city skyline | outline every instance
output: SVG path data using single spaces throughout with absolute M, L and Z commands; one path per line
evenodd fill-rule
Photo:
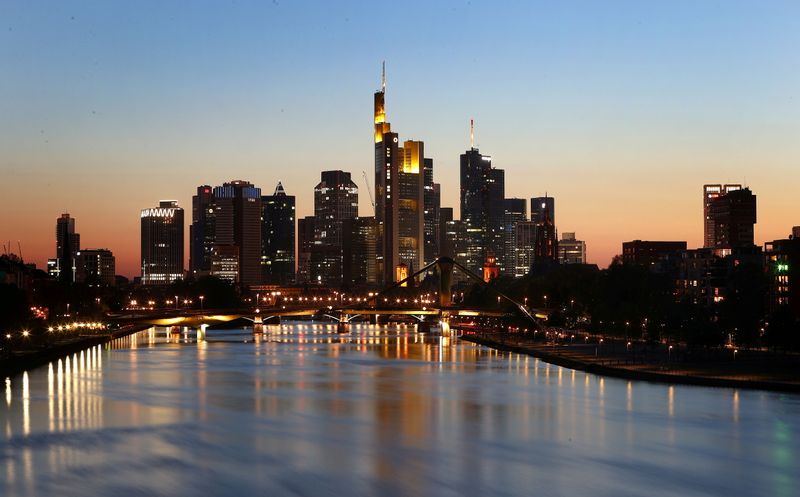
M 429 23 L 440 23 L 442 29 L 424 39 L 425 53 L 404 39 L 396 48 L 366 48 L 329 62 L 320 54 L 300 66 L 289 59 L 307 56 L 314 43 L 331 36 L 331 50 L 350 48 L 369 33 L 367 17 L 348 6 L 326 25 L 324 5 L 302 28 L 313 35 L 308 45 L 277 55 L 264 51 L 261 66 L 275 61 L 277 70 L 268 74 L 244 64 L 256 46 L 270 46 L 271 37 L 257 29 L 300 14 L 291 7 L 242 7 L 222 15 L 244 29 L 242 39 L 202 38 L 202 27 L 210 25 L 210 13 L 188 15 L 175 5 L 164 6 L 184 33 L 148 64 L 141 59 L 147 51 L 139 30 L 149 28 L 158 40 L 171 26 L 134 12 L 129 26 L 118 21 L 127 11 L 119 8 L 55 7 L 44 22 L 52 34 L 29 27 L 43 12 L 20 3 L 8 10 L 0 39 L 0 60 L 17 69 L 0 86 L 7 118 L 0 121 L 0 148 L 4 180 L 15 186 L 3 195 L 0 239 L 21 242 L 24 257 L 42 269 L 54 254 L 52 219 L 67 211 L 78 220 L 82 246 L 111 248 L 120 274 L 134 277 L 139 271 L 138 211 L 163 199 L 174 199 L 187 210 L 196 184 L 220 184 L 240 177 L 266 189 L 280 181 L 297 197 L 297 219 L 313 214 L 313 188 L 320 170 L 344 169 L 363 190 L 362 172 L 373 168 L 371 94 L 380 86 L 380 60 L 387 60 L 387 97 L 392 123 L 405 139 L 425 141 L 425 155 L 435 160 L 434 182 L 441 183 L 441 207 L 453 207 L 459 220 L 458 157 L 469 145 L 469 118 L 476 119 L 476 146 L 507 174 L 506 197 L 532 198 L 548 194 L 558 198 L 558 232 L 578 232 L 588 245 L 588 262 L 606 266 L 627 239 L 681 239 L 691 247 L 703 246 L 702 206 L 698 195 L 704 183 L 743 183 L 759 196 L 755 244 L 785 237 L 797 222 L 797 210 L 785 185 L 800 180 L 795 164 L 800 154 L 796 143 L 798 104 L 791 91 L 800 78 L 789 49 L 798 35 L 789 28 L 796 6 L 776 3 L 758 11 L 736 3 L 719 12 L 707 7 L 692 8 L 698 19 L 680 18 L 681 30 L 669 24 L 679 16 L 672 9 L 660 20 L 632 3 L 604 28 L 591 19 L 591 6 L 574 13 L 567 8 L 514 6 L 521 18 L 586 25 L 587 33 L 568 43 L 552 28 L 501 35 L 506 48 L 491 47 L 484 36 L 463 40 L 453 62 L 437 68 L 452 42 L 437 50 L 431 37 L 444 40 L 459 23 L 484 17 L 492 33 L 499 31 L 491 6 L 477 4 L 450 11 L 438 6 L 427 9 Z M 623 33 L 594 48 L 591 35 L 620 26 Z M 460 77 L 454 67 L 467 61 L 481 76 L 472 81 Z M 302 147 L 309 135 L 309 117 L 327 132 L 314 135 L 318 147 Z M 51 55 L 32 55 L 31 50 L 53 42 L 56 36 L 66 37 Z M 715 41 L 697 29 L 701 23 L 712 23 L 723 41 Z M 125 82 L 115 73 L 128 62 L 140 65 Z M 625 36 L 644 35 L 644 48 L 624 47 Z M 47 69 L 31 67 L 31 61 L 65 58 Z M 368 195 L 360 195 L 359 216 L 371 214 Z M 208 59 L 186 53 L 203 47 L 215 49 Z M 602 68 L 590 55 L 610 58 Z M 185 79 L 193 74 L 205 82 L 192 84 Z M 122 51 L 113 57 L 103 42 Z M 421 66 L 429 77 L 413 78 Z M 224 75 L 211 77 L 218 67 L 227 68 Z M 177 58 L 183 63 L 175 69 L 168 64 Z M 638 85 L 625 81 L 638 75 Z

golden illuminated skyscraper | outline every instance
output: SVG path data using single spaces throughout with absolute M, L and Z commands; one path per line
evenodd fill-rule
M 391 125 L 386 121 L 385 102 L 385 72 L 380 90 L 375 93 L 374 100 L 375 134 L 375 180 L 376 200 L 375 213 L 379 242 L 376 248 L 376 266 L 379 282 L 384 284 L 397 281 L 397 268 L 404 263 L 411 273 L 420 269 L 424 263 L 424 146 L 422 141 L 407 141 L 400 148 L 398 134 L 391 132 Z

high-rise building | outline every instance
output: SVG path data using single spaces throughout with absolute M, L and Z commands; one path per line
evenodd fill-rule
M 504 216 L 502 228 L 503 232 L 503 249 L 501 257 L 499 259 L 499 266 L 503 275 L 514 276 L 516 273 L 516 228 L 517 224 L 527 220 L 527 200 L 519 198 L 509 198 L 504 200 L 505 205 L 504 212 Z
M 297 283 L 307 283 L 311 281 L 311 260 L 314 243 L 315 221 L 314 216 L 308 216 L 298 220 L 297 228 L 298 232 L 297 236 L 298 242 L 297 246 L 298 254 Z
M 351 173 L 338 170 L 321 172 L 321 182 L 315 187 L 314 196 L 314 209 L 315 213 L 314 232 L 314 242 L 311 255 L 311 281 L 327 285 L 341 285 L 343 278 L 342 254 L 343 232 L 343 224 L 345 220 L 357 217 L 358 213 L 358 187 L 351 179 Z
M 481 273 L 488 249 L 496 253 L 502 253 L 504 240 L 503 233 L 504 201 L 504 171 L 492 167 L 492 158 L 479 152 L 472 142 L 470 149 L 460 156 L 460 187 L 461 219 L 465 225 L 468 241 L 466 267 L 476 273 Z
M 183 277 L 184 265 L 184 210 L 177 205 L 177 201 L 168 200 L 160 202 L 158 207 L 143 209 L 141 213 L 141 280 L 143 284 L 168 284 Z
M 713 231 L 714 241 L 714 248 L 748 247 L 754 245 L 754 225 L 757 221 L 756 210 L 756 197 L 748 187 L 731 191 L 713 200 L 710 205 L 709 213 L 714 225 Z
M 70 213 L 64 213 L 57 219 L 56 230 L 56 254 L 55 263 L 51 271 L 52 274 L 57 275 L 61 281 L 74 282 L 76 275 L 76 257 L 77 253 L 80 249 L 80 235 L 75 232 L 75 218 L 70 217 Z
M 767 242 L 764 247 L 765 267 L 767 277 L 768 299 L 768 311 L 774 312 L 781 308 L 787 308 L 796 319 L 800 319 L 800 237 L 793 237 L 789 239 Z
M 531 214 L 530 219 L 534 224 L 538 224 L 544 221 L 544 216 L 545 212 L 548 212 L 551 222 L 556 226 L 555 207 L 555 201 L 553 197 L 547 196 L 542 197 L 535 197 L 531 198 Z
M 214 245 L 234 245 L 238 247 L 239 283 L 245 286 L 258 285 L 261 281 L 261 217 L 262 213 L 261 200 L 261 190 L 249 182 L 240 180 L 235 180 L 213 188 L 215 216 L 215 232 Z
M 514 258 L 515 272 L 514 277 L 521 277 L 526 275 L 531 272 L 533 265 L 535 252 L 536 230 L 536 223 L 529 221 L 525 221 L 516 223 L 515 230 L 515 251 Z
M 295 273 L 295 197 L 287 195 L 281 183 L 279 182 L 272 196 L 262 196 L 262 246 L 261 259 L 263 278 L 263 283 L 285 285 L 294 281 Z
M 375 265 L 376 239 L 376 225 L 374 217 L 361 217 L 345 220 L 343 224 L 343 265 L 344 285 L 349 287 L 375 284 L 377 277 Z
M 110 286 L 114 286 L 116 282 L 115 262 L 115 258 L 112 252 L 107 249 L 82 249 L 76 253 L 76 281 L 93 285 Z
M 425 165 L 424 174 L 424 194 L 425 198 L 424 223 L 424 236 L 425 238 L 424 251 L 425 264 L 432 262 L 440 255 L 440 247 L 439 224 L 441 195 L 440 192 L 440 184 L 433 182 L 433 160 L 426 158 L 424 161 Z
M 190 226 L 190 271 L 195 274 L 211 271 L 211 258 L 212 248 L 216 242 L 215 217 L 215 210 L 213 190 L 210 185 L 200 185 L 192 199 L 192 222 Z
M 574 232 L 564 232 L 558 243 L 559 264 L 586 264 L 586 245 L 585 241 L 577 240 Z
M 375 178 L 376 207 L 375 211 L 379 241 L 376 257 L 376 266 L 381 284 L 397 281 L 397 268 L 404 264 L 410 275 L 425 264 L 425 163 L 423 142 L 408 140 L 400 147 L 398 134 L 391 132 L 391 125 L 386 121 L 385 100 L 385 72 L 381 89 L 374 94 Z M 432 160 L 430 164 L 432 175 Z
M 730 192 L 741 189 L 743 185 L 737 184 L 707 184 L 703 186 L 703 204 L 704 226 L 704 248 L 714 248 L 716 239 L 715 234 L 715 223 L 711 213 L 711 204 L 718 198 Z
M 546 270 L 551 267 L 558 264 L 558 245 L 556 228 L 550 215 L 549 205 L 545 197 L 543 212 L 540 217 L 541 221 L 536 224 L 536 229 L 534 249 L 534 269 Z
M 239 254 L 239 247 L 235 245 L 226 245 L 214 244 L 212 248 L 210 256 L 210 275 L 230 282 L 236 284 L 239 280 L 240 273 Z

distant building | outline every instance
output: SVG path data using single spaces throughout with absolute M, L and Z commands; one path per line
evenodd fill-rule
M 94 285 L 111 286 L 115 286 L 116 282 L 115 258 L 112 252 L 107 249 L 81 249 L 76 255 L 76 281 Z
M 472 146 L 460 156 L 460 185 L 461 219 L 466 229 L 467 257 L 463 263 L 469 270 L 480 274 L 489 249 L 494 253 L 502 253 L 504 245 L 503 224 L 505 208 L 504 170 L 493 168 L 491 156 L 481 154 L 477 147 Z
M 483 265 L 482 272 L 484 282 L 488 282 L 487 283 L 496 278 L 500 275 L 500 268 L 496 261 L 495 256 L 490 249 L 487 253 L 486 258 Z
M 504 200 L 505 205 L 502 229 L 503 233 L 503 239 L 502 256 L 498 262 L 500 266 L 502 274 L 512 276 L 516 275 L 516 253 L 517 249 L 516 230 L 516 224 L 527 221 L 527 203 L 526 199 L 518 198 L 508 198 Z
M 427 264 L 434 261 L 440 254 L 440 237 L 439 226 L 441 195 L 440 185 L 433 182 L 433 160 L 425 157 L 424 162 L 424 235 L 425 239 L 424 250 L 424 263 Z
M 362 217 L 345 220 L 343 226 L 343 264 L 344 286 L 357 286 L 372 285 L 376 283 L 377 277 L 375 259 L 377 240 L 377 226 L 374 217 Z
M 533 266 L 535 253 L 536 229 L 536 223 L 529 221 L 516 223 L 515 232 L 515 253 L 514 255 L 515 277 L 521 277 L 530 273 Z
M 314 188 L 314 240 L 311 255 L 311 281 L 331 286 L 341 285 L 343 278 L 342 254 L 343 232 L 343 224 L 345 220 L 352 219 L 358 216 L 358 187 L 351 179 L 351 173 L 338 170 L 321 172 L 321 182 Z
M 748 187 L 731 191 L 713 200 L 710 205 L 710 216 L 713 223 L 714 248 L 750 247 L 754 245 L 754 225 L 757 221 L 756 214 L 756 197 Z
M 314 244 L 315 220 L 314 216 L 308 216 L 298 220 L 297 233 L 298 244 L 297 245 L 298 255 L 297 274 L 296 278 L 298 283 L 306 283 L 310 281 L 311 277 L 311 257 Z
M 561 239 L 558 243 L 559 264 L 586 264 L 586 245 L 585 241 L 577 240 L 574 232 L 564 232 Z
M 794 226 L 792 229 L 792 238 L 796 238 L 794 239 L 800 238 L 800 226 Z
M 210 271 L 211 264 L 210 260 L 212 249 L 216 242 L 215 206 L 213 188 L 209 185 L 202 185 L 196 188 L 196 193 L 192 199 L 192 222 L 190 226 L 190 270 L 193 274 L 197 274 Z
M 703 204 L 704 226 L 704 247 L 708 248 L 712 248 L 716 246 L 716 234 L 715 222 L 711 212 L 711 205 L 716 199 L 730 192 L 741 189 L 743 185 L 737 184 L 707 184 L 703 186 Z
M 545 197 L 543 212 L 539 217 L 540 221 L 536 223 L 536 229 L 534 247 L 534 253 L 533 270 L 546 270 L 558 264 L 558 245 L 556 227 L 550 215 L 549 205 Z
M 687 249 L 687 242 L 683 241 L 654 241 L 633 240 L 622 244 L 622 253 L 623 263 L 641 265 L 654 269 L 668 256 Z
M 773 312 L 784 306 L 790 310 L 795 318 L 800 319 L 800 237 L 793 237 L 789 239 L 767 242 L 764 247 L 765 269 L 768 281 L 768 311 Z
M 705 248 L 679 251 L 674 276 L 676 283 L 675 293 L 677 298 L 695 304 L 711 308 L 727 299 L 734 285 L 733 275 L 735 270 L 742 264 L 752 264 L 761 267 L 763 263 L 763 256 L 760 247 L 743 247 L 732 249 L 717 249 Z
M 69 282 L 74 282 L 76 278 L 76 259 L 77 253 L 80 249 L 80 235 L 75 232 L 75 218 L 70 217 L 70 213 L 64 213 L 57 219 L 56 230 L 56 254 L 55 263 L 52 268 L 51 275 L 57 276 L 59 280 Z
M 213 245 L 210 257 L 210 275 L 230 282 L 236 284 L 239 280 L 240 275 L 239 254 L 239 247 L 235 245 Z
M 295 278 L 295 197 L 287 195 L 281 183 L 279 182 L 272 196 L 262 196 L 262 245 L 261 258 L 263 283 L 285 285 L 293 282 Z
M 557 225 L 555 213 L 555 199 L 550 196 L 546 196 L 542 197 L 534 197 L 530 199 L 531 207 L 531 212 L 530 219 L 533 223 L 538 224 L 544 222 L 545 212 L 547 213 L 553 225 Z
M 177 205 L 177 201 L 168 200 L 160 202 L 158 207 L 141 210 L 141 282 L 146 285 L 167 284 L 183 278 L 184 264 L 184 210 Z

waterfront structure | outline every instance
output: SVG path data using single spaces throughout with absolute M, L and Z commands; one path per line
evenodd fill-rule
M 480 153 L 479 149 L 474 146 L 474 134 L 471 126 L 471 146 L 466 152 L 460 155 L 460 187 L 461 219 L 465 225 L 467 236 L 467 256 L 464 262 L 467 269 L 480 274 L 488 250 L 502 250 L 504 239 L 502 230 L 504 210 L 504 170 L 492 167 L 492 157 Z
M 391 125 L 386 121 L 385 98 L 385 71 L 380 90 L 374 93 L 375 183 L 375 213 L 379 242 L 376 257 L 376 268 L 381 283 L 386 284 L 397 280 L 397 268 L 403 263 L 413 272 L 425 264 L 425 170 L 424 145 L 422 141 L 406 140 L 400 148 L 398 134 L 391 131 Z M 432 188 L 432 161 L 430 161 L 430 179 Z M 436 222 L 431 218 L 429 226 Z
M 624 264 L 633 264 L 645 266 L 651 269 L 658 269 L 660 264 L 669 256 L 687 249 L 687 241 L 654 241 L 634 240 L 622 243 L 622 259 Z
M 533 221 L 523 221 L 516 224 L 514 232 L 515 238 L 514 264 L 515 270 L 514 277 L 520 277 L 527 275 L 532 269 L 535 255 L 536 225 Z
M 211 251 L 216 242 L 215 215 L 215 208 L 213 190 L 210 185 L 197 186 L 196 193 L 192 198 L 192 222 L 190 226 L 190 255 L 189 268 L 191 273 L 198 274 L 210 271 L 211 267 Z
M 560 264 L 586 264 L 586 245 L 585 241 L 577 240 L 574 232 L 564 232 L 558 243 L 558 258 Z
M 536 229 L 534 247 L 534 254 L 533 269 L 540 271 L 545 271 L 558 264 L 558 245 L 556 228 L 550 215 L 549 208 L 550 204 L 545 197 L 543 212 L 539 217 L 540 221 L 536 222 Z
M 754 245 L 754 225 L 757 221 L 756 210 L 756 197 L 748 187 L 731 191 L 714 199 L 710 204 L 709 213 L 713 226 L 713 248 L 719 248 L 748 247 Z
M 704 248 L 712 248 L 716 246 L 716 234 L 715 222 L 711 212 L 711 206 L 716 199 L 731 192 L 741 189 L 743 185 L 737 184 L 707 184 L 703 186 L 703 205 L 704 227 Z
M 261 253 L 262 279 L 263 283 L 285 285 L 293 282 L 295 278 L 295 197 L 286 194 L 283 185 L 279 182 L 272 196 L 262 196 L 262 217 L 261 221 L 262 231 L 262 248 Z
M 544 222 L 545 212 L 547 212 L 551 222 L 557 226 L 555 214 L 555 201 L 554 197 L 545 195 L 544 197 L 534 197 L 530 199 L 531 209 L 531 214 L 530 219 L 533 223 L 538 224 Z
M 59 280 L 67 282 L 74 282 L 76 274 L 76 257 L 77 253 L 80 249 L 80 235 L 75 232 L 75 218 L 71 217 L 69 213 L 64 213 L 56 220 L 56 255 L 54 263 L 51 268 L 49 267 L 51 275 L 57 276 Z
M 377 279 L 375 263 L 377 226 L 374 217 L 359 217 L 345 220 L 343 224 L 343 285 L 353 287 L 375 284 Z
M 315 220 L 314 216 L 307 216 L 298 220 L 297 229 L 297 247 L 298 255 L 297 274 L 296 279 L 298 283 L 306 283 L 310 281 L 311 277 L 311 258 L 314 242 Z
M 527 203 L 526 199 L 518 198 L 509 198 L 504 200 L 504 214 L 502 228 L 503 239 L 502 254 L 498 261 L 502 275 L 514 276 L 516 273 L 516 253 L 517 249 L 516 228 L 517 224 L 527 221 Z
M 234 284 L 238 282 L 240 275 L 239 252 L 239 247 L 235 245 L 226 245 L 214 244 L 212 248 L 210 256 L 210 275 L 230 282 Z
M 184 210 L 173 200 L 159 201 L 158 207 L 143 209 L 140 216 L 141 232 L 141 283 L 147 285 L 168 284 L 183 277 L 184 265 Z
M 800 238 L 793 235 L 789 238 L 767 242 L 764 247 L 765 271 L 767 278 L 767 295 L 768 303 L 767 307 L 769 312 L 775 312 L 782 308 L 787 308 L 795 319 L 800 319 Z
M 336 286 L 341 285 L 343 278 L 342 254 L 343 232 L 343 224 L 345 220 L 357 217 L 358 213 L 358 186 L 352 181 L 350 173 L 339 170 L 321 172 L 321 180 L 314 189 L 314 239 L 311 255 L 311 280 L 321 284 Z
M 679 300 L 683 300 L 689 303 L 706 307 L 716 312 L 716 305 L 723 302 L 736 292 L 742 290 L 737 285 L 737 279 L 733 277 L 736 271 L 745 265 L 752 265 L 760 270 L 763 265 L 763 255 L 760 247 L 751 246 L 728 249 L 703 248 L 679 251 L 675 255 L 675 262 L 670 261 L 670 271 L 676 271 L 670 277 L 676 282 L 675 295 Z
M 76 281 L 92 285 L 112 286 L 116 285 L 115 258 L 112 252 L 107 249 L 81 249 L 76 254 Z

